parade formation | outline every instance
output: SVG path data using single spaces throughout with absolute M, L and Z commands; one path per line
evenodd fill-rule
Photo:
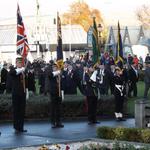
M 92 22 L 90 26 L 90 31 L 87 35 L 88 40 L 87 46 L 82 54 L 70 56 L 64 59 L 63 52 L 63 43 L 61 27 L 61 21 L 58 11 L 56 20 L 57 29 L 57 33 L 56 59 L 49 58 L 48 62 L 41 58 L 41 59 L 35 58 L 32 63 L 27 57 L 30 51 L 30 44 L 29 44 L 22 16 L 18 4 L 17 7 L 17 32 L 16 53 L 15 64 L 5 61 L 1 62 L 0 75 L 0 95 L 5 94 L 11 94 L 12 104 L 13 127 L 16 135 L 30 132 L 24 127 L 26 108 L 26 101 L 31 98 L 29 92 L 36 96 L 37 82 L 39 87 L 39 94 L 43 96 L 48 96 L 51 105 L 50 110 L 51 126 L 52 130 L 58 128 L 64 128 L 64 124 L 62 120 L 62 105 L 66 95 L 76 95 L 80 92 L 82 96 L 83 96 L 87 106 L 87 121 L 88 127 L 97 124 L 101 124 L 97 116 L 98 107 L 98 100 L 101 100 L 103 97 L 111 95 L 114 99 L 115 108 L 113 113 L 115 122 L 127 121 L 124 112 L 124 106 L 125 100 L 133 97 L 138 98 L 138 84 L 141 72 L 143 73 L 144 91 L 142 99 L 144 101 L 148 100 L 148 94 L 150 87 L 150 53 L 146 54 L 145 58 L 129 52 L 125 54 L 122 41 L 120 25 L 119 19 L 117 26 L 117 39 L 115 47 L 109 47 L 105 50 L 104 46 L 105 42 L 102 44 L 99 40 L 101 37 L 101 31 L 99 32 L 96 20 L 96 16 L 92 16 Z M 100 23 L 98 27 L 102 27 Z

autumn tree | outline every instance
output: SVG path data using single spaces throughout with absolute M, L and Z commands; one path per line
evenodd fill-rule
M 88 31 L 89 27 L 93 24 L 93 17 L 96 17 L 96 21 L 98 25 L 99 23 L 103 24 L 103 19 L 100 11 L 96 9 L 93 9 L 88 6 L 88 4 L 83 1 L 77 1 L 79 2 L 75 2 L 70 5 L 70 9 L 69 12 L 63 14 L 62 20 L 63 24 L 77 24 L 81 25 L 84 29 L 86 31 Z
M 137 9 L 136 14 L 137 18 L 142 24 L 145 28 L 150 28 L 150 5 L 142 5 L 141 7 Z

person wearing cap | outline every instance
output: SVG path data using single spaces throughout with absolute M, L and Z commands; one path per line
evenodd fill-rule
M 96 115 L 97 109 L 98 93 L 98 89 L 96 85 L 96 72 L 94 71 L 93 66 L 89 65 L 90 66 L 84 66 L 83 78 L 82 81 L 84 92 L 84 94 L 86 97 L 88 108 L 88 123 L 89 125 L 99 123 L 97 120 Z
M 62 81 L 61 72 L 58 67 L 57 64 L 54 63 L 52 66 L 52 69 L 50 73 L 49 74 L 49 79 L 50 83 L 49 92 L 51 103 L 51 118 L 52 128 L 63 128 L 64 126 L 61 122 L 61 105 L 62 101 L 64 98 L 64 91 L 62 85 Z
M 122 74 L 122 70 L 118 67 L 115 68 L 115 73 L 113 78 L 114 88 L 115 105 L 115 116 L 117 121 L 123 121 L 126 119 L 123 119 L 123 112 L 124 96 L 125 92 L 124 81 L 125 83 L 124 78 Z
M 149 52 L 145 58 L 145 62 L 146 62 L 150 61 L 150 57 Z
M 13 126 L 15 130 L 15 133 L 21 133 L 26 132 L 28 131 L 24 129 L 24 121 L 25 113 L 26 99 L 27 99 L 29 95 L 28 96 L 28 91 L 27 86 L 28 88 L 27 81 L 27 76 L 25 72 L 25 68 L 23 66 L 22 57 L 17 57 L 16 60 L 16 67 L 12 68 L 9 73 L 10 73 L 12 81 L 12 98 L 13 116 Z
M 146 66 L 145 72 L 144 75 L 145 73 L 144 80 L 145 85 L 144 94 L 144 98 L 147 99 L 148 92 L 150 87 L 150 60 L 148 60 L 145 62 Z
M 3 94 L 6 89 L 7 76 L 8 74 L 7 68 L 7 64 L 5 63 L 3 66 L 2 70 L 1 71 L 1 91 Z

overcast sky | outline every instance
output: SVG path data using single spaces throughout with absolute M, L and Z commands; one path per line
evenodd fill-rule
M 138 23 L 135 14 L 136 9 L 144 4 L 150 4 L 150 0 L 83 0 L 87 3 L 88 3 L 91 8 L 96 8 L 100 10 L 106 23 L 110 25 L 111 24 L 117 24 L 118 19 L 120 22 L 120 24 L 127 25 L 137 25 Z M 0 0 L 0 18 L 9 18 L 16 17 L 16 13 L 17 1 L 19 4 L 22 16 L 32 16 L 36 15 L 36 0 Z M 79 0 L 38 0 L 40 5 L 40 11 L 41 15 L 54 15 L 58 10 L 60 13 L 60 14 L 64 12 L 69 10 L 69 5 L 73 2 Z

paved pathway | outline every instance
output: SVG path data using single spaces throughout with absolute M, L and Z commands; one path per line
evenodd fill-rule
M 128 119 L 125 121 L 121 122 L 117 122 L 114 120 L 105 120 L 100 122 L 102 123 L 95 125 L 88 125 L 86 121 L 76 121 L 64 122 L 64 128 L 52 129 L 49 121 L 30 121 L 25 123 L 25 127 L 28 131 L 27 133 L 16 135 L 12 127 L 12 123 L 0 123 L 0 130 L 2 134 L 1 133 L 0 140 L 0 149 L 5 149 L 18 147 L 27 146 L 40 145 L 45 144 L 60 143 L 72 141 L 77 141 L 96 137 L 96 127 L 101 126 L 110 126 L 114 127 L 118 126 L 129 127 L 134 127 L 135 125 L 135 120 L 133 119 Z

